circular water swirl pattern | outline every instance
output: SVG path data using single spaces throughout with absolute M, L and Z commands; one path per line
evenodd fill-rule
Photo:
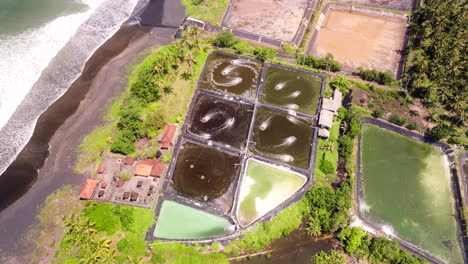
M 313 134 L 312 121 L 307 119 L 277 112 L 260 107 L 258 110 L 253 130 L 252 144 L 250 146 L 250 151 L 257 155 L 294 166 L 306 169 L 309 167 L 311 145 Z
M 240 59 L 227 55 L 218 53 L 214 53 L 209 56 L 206 63 L 205 70 L 200 80 L 200 87 L 206 89 L 230 94 L 239 96 L 253 100 L 255 96 L 261 69 L 261 65 L 255 62 L 245 59 Z
M 250 121 L 252 117 L 253 107 L 249 105 L 227 100 L 221 99 L 204 94 L 199 94 L 196 99 L 197 102 L 188 121 L 188 132 L 192 134 L 207 140 L 211 140 L 217 142 L 237 148 L 243 148 L 245 145 Z

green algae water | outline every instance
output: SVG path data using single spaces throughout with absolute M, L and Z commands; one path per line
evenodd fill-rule
M 183 205 L 173 201 L 167 200 L 163 202 L 154 232 L 153 231 L 153 236 L 158 238 L 173 239 L 200 239 L 227 234 L 231 233 L 231 228 L 232 224 L 224 218 L 214 215 L 205 212 L 188 206 Z
M 248 226 L 257 219 L 276 207 L 287 199 L 303 186 L 306 181 L 304 176 L 257 161 L 249 160 L 245 177 L 241 186 L 238 213 L 238 218 L 242 226 Z
M 316 76 L 311 75 L 281 68 L 269 67 L 266 71 L 265 79 L 262 92 L 262 102 L 297 111 L 312 115 L 316 114 L 322 83 L 322 79 Z
M 360 203 L 362 212 L 368 220 L 382 226 L 383 230 L 388 230 L 401 238 L 414 244 L 448 263 L 463 263 L 460 246 L 457 237 L 457 226 L 453 198 L 450 187 L 450 175 L 447 161 L 440 150 L 427 144 L 421 143 L 387 130 L 364 123 L 363 127 L 361 148 L 363 187 L 363 199 Z

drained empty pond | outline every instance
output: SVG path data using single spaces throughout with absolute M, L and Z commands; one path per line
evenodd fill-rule
M 357 12 L 352 12 L 335 9 L 329 9 L 321 26 L 316 39 L 313 45 L 312 53 L 318 57 L 324 57 L 330 52 L 343 66 L 344 70 L 355 71 L 359 67 L 384 71 L 389 71 L 396 75 L 401 57 L 401 51 L 404 45 L 406 29 L 406 21 L 400 19 L 383 16 L 378 16 Z
M 401 238 L 429 252 L 448 263 L 463 263 L 460 246 L 457 237 L 457 223 L 455 217 L 454 203 L 450 185 L 450 177 L 448 163 L 440 150 L 427 144 L 421 143 L 387 130 L 366 123 L 363 127 L 361 147 L 363 195 L 361 195 L 360 208 L 365 218 L 388 232 L 393 232 Z
M 199 239 L 228 234 L 234 232 L 233 226 L 227 219 L 214 215 L 205 212 L 170 200 L 165 200 L 162 205 L 156 226 L 153 233 L 153 237 L 168 239 Z
M 204 94 L 200 94 L 196 99 L 197 104 L 193 108 L 192 113 L 188 122 L 188 131 L 193 134 L 198 136 L 204 139 L 211 140 L 239 148 L 243 148 L 247 137 L 249 126 L 252 116 L 253 106 L 232 101 L 221 99 Z
M 240 189 L 239 205 L 237 211 L 238 218 L 242 226 L 247 226 L 273 209 L 290 197 L 306 183 L 306 177 L 295 173 L 254 160 L 249 160 L 247 166 L 247 170 Z
M 202 146 L 190 143 L 184 143 L 181 147 L 176 163 L 173 174 L 174 187 L 183 195 L 200 200 L 208 200 L 219 196 L 225 193 L 236 176 L 237 166 L 240 162 L 240 157 L 230 155 L 215 149 Z
M 312 122 L 311 120 L 259 107 L 257 112 L 253 130 L 252 143 L 249 148 L 254 154 L 294 166 L 306 169 L 309 165 L 310 155 L 313 133 Z
M 244 97 L 248 99 L 254 99 L 255 97 L 261 68 L 261 64 L 245 59 L 239 58 L 219 53 L 212 53 L 208 58 L 205 64 L 205 68 L 203 74 L 200 79 L 199 87 L 206 89 Z
M 316 113 L 322 83 L 322 79 L 316 76 L 276 67 L 268 67 L 265 75 L 261 100 L 266 103 L 278 106 L 312 115 Z
M 277 0 L 273 1 L 269 0 L 237 0 L 234 1 L 230 16 L 227 22 L 227 26 L 237 29 L 265 36 L 283 41 L 291 42 L 293 39 L 298 29 L 307 6 L 308 0 Z

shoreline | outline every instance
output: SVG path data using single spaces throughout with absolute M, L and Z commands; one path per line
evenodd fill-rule
M 87 62 L 81 75 L 60 98 L 49 107 L 39 118 L 31 138 L 27 144 L 14 161 L 0 178 L 0 186 L 7 186 L 5 191 L 18 192 L 8 181 L 19 174 L 27 184 L 21 191 L 13 197 L 14 201 L 0 212 L 0 256 L 15 254 L 21 246 L 21 239 L 24 232 L 36 221 L 35 216 L 46 197 L 64 184 L 80 184 L 86 179 L 82 175 L 76 174 L 72 171 L 77 154 L 77 149 L 83 137 L 87 135 L 92 129 L 102 123 L 103 107 L 113 101 L 126 88 L 127 65 L 146 49 L 157 44 L 166 45 L 170 43 L 175 30 L 164 28 L 141 28 L 136 25 L 123 25 L 117 33 L 100 46 Z

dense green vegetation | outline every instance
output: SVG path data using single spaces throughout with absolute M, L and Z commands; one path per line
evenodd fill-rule
M 380 72 L 376 70 L 372 69 L 364 69 L 360 67 L 358 69 L 358 73 L 361 77 L 364 80 L 369 81 L 373 81 L 383 85 L 392 85 L 395 81 L 395 80 L 392 73 L 388 71 L 386 72 Z
M 297 55 L 297 62 L 299 65 L 303 65 L 314 68 L 319 69 L 335 72 L 341 71 L 342 67 L 339 62 L 334 59 L 333 55 L 329 53 L 330 54 L 327 54 L 325 58 L 321 59 L 315 58 L 312 56 Z
M 338 240 L 340 241 L 341 245 L 347 253 L 352 254 L 361 259 L 366 259 L 371 261 L 374 263 L 381 263 L 408 264 L 422 264 L 426 262 L 419 258 L 414 256 L 399 248 L 398 241 L 394 240 L 393 241 L 382 237 L 372 237 L 360 228 L 358 227 L 348 228 L 350 227 L 343 227 L 337 235 Z
M 440 0 L 427 1 L 416 11 L 411 16 L 412 35 L 410 43 L 412 59 L 406 73 L 406 79 L 409 83 L 409 90 L 412 94 L 425 100 L 431 104 L 440 104 L 450 111 L 449 116 L 453 123 L 458 125 L 462 122 L 467 122 L 468 102 L 467 76 L 468 70 L 467 58 L 468 54 L 468 32 L 466 28 L 468 21 L 468 4 L 464 1 Z
M 315 264 L 345 264 L 346 262 L 345 256 L 343 252 L 338 250 L 332 250 L 327 253 L 322 251 L 316 254 L 312 257 L 312 263 Z

